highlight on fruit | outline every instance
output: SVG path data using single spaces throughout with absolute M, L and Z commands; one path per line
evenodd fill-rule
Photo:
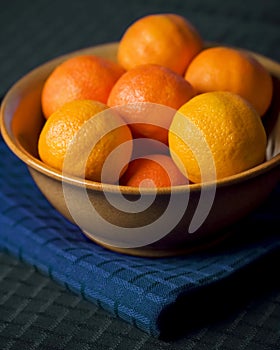
M 249 53 L 242 49 L 223 46 L 208 47 L 197 28 L 183 15 L 168 13 L 158 13 L 141 17 L 128 26 L 120 38 L 114 60 L 94 55 L 77 55 L 63 61 L 50 73 L 44 84 L 41 96 L 42 110 L 45 120 L 38 142 L 38 151 L 41 161 L 59 171 L 63 170 L 66 155 L 71 144 L 72 159 L 67 169 L 68 174 L 92 181 L 135 187 L 167 187 L 180 186 L 222 179 L 252 168 L 265 161 L 266 135 L 263 119 L 270 107 L 273 93 L 272 77 L 263 65 Z M 110 162 L 106 175 L 102 171 L 108 157 Z M 135 146 L 139 140 L 145 140 L 140 148 Z

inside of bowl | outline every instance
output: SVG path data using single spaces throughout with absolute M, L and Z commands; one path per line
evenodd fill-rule
M 34 157 L 38 158 L 37 144 L 39 135 L 45 120 L 42 114 L 41 107 L 41 93 L 44 82 L 50 72 L 53 68 L 53 64 L 48 64 L 32 72 L 19 81 L 15 88 L 11 92 L 7 105 L 9 109 L 5 113 L 6 123 L 9 135 L 12 141 Z M 268 161 L 280 153 L 280 68 L 278 73 L 273 75 L 274 89 L 273 99 L 270 107 L 266 114 L 263 118 L 263 122 L 268 136 L 268 143 L 266 157 Z
M 266 114 L 263 118 L 263 122 L 268 136 L 268 142 L 267 146 L 266 155 L 267 160 L 269 160 L 279 154 L 280 154 L 280 78 L 273 77 L 274 88 L 273 99 L 270 108 Z
M 26 94 L 26 96 L 19 103 L 15 111 L 15 116 L 12 125 L 13 131 L 17 141 L 23 149 L 36 158 L 39 158 L 38 154 L 37 145 L 40 132 L 44 123 L 44 119 L 41 112 L 41 108 L 39 103 L 35 103 L 38 101 L 38 96 L 40 95 L 39 90 L 33 90 Z
M 264 119 L 264 123 L 268 136 L 268 140 L 266 152 L 266 157 L 268 160 L 274 157 L 280 153 L 280 79 L 274 77 L 273 81 L 274 85 L 273 94 L 273 99 L 270 107 Z

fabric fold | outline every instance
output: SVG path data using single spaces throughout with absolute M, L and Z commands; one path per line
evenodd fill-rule
M 235 226 L 235 235 L 222 244 L 207 251 L 179 257 L 154 259 L 122 255 L 105 249 L 87 239 L 78 228 L 60 215 L 47 201 L 36 187 L 25 165 L 13 155 L 1 139 L 0 144 L 1 157 L 0 162 L 0 199 L 1 203 L 0 218 L 0 249 L 5 250 L 39 270 L 67 288 L 144 331 L 156 337 L 164 337 L 165 332 L 171 337 L 172 330 L 170 319 L 174 322 L 173 327 L 176 334 L 176 315 L 178 315 L 178 322 L 182 322 L 183 316 L 192 324 L 187 312 L 188 302 L 206 298 L 210 288 L 214 288 L 221 293 L 224 286 L 223 282 L 248 266 L 252 266 L 263 257 L 268 256 L 280 248 L 279 219 L 279 185 L 265 204 L 243 222 Z

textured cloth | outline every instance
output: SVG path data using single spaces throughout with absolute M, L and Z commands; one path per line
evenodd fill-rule
M 109 251 L 89 241 L 76 226 L 64 219 L 57 211 L 53 209 L 35 186 L 26 168 L 7 148 L 2 141 L 0 167 L 5 170 L 0 173 L 1 196 L 1 205 L 0 222 L 1 226 L 0 247 L 27 262 L 76 293 L 100 306 L 106 310 L 154 336 L 165 335 L 161 333 L 178 330 L 181 324 L 176 324 L 178 310 L 184 305 L 188 305 L 188 294 L 192 297 L 202 289 L 216 284 L 242 268 L 280 247 L 279 223 L 277 195 L 270 199 L 268 210 L 262 209 L 261 214 L 256 213 L 241 225 L 235 228 L 235 240 L 231 240 L 213 251 L 194 254 L 187 256 L 172 258 L 151 259 L 127 256 Z M 249 230 L 256 236 L 244 239 L 240 237 L 248 235 Z M 269 222 L 269 234 L 263 232 Z
M 280 350 L 280 282 L 278 268 L 280 263 L 279 244 L 279 186 L 272 194 L 266 203 L 242 227 L 235 242 L 211 254 L 217 254 L 218 262 L 224 257 L 223 265 L 228 269 L 215 277 L 214 272 L 206 269 L 203 283 L 191 265 L 185 266 L 182 259 L 164 259 L 160 261 L 127 258 L 104 250 L 85 239 L 77 229 L 62 218 L 48 205 L 34 185 L 24 166 L 1 144 L 0 170 L 0 210 L 1 214 L 0 231 L 1 242 L 0 265 L 0 350 L 61 350 L 116 349 L 153 350 L 174 349 L 178 350 L 219 349 Z M 280 62 L 279 0 L 239 0 L 226 2 L 219 0 L 130 0 L 99 1 L 91 0 L 70 1 L 66 0 L 14 0 L 0 4 L 0 95 L 4 94 L 13 83 L 31 69 L 58 55 L 89 46 L 118 40 L 128 24 L 145 14 L 159 12 L 174 12 L 184 15 L 194 23 L 206 40 L 245 48 L 265 55 Z M 99 272 L 112 274 L 126 285 L 136 284 L 134 297 L 141 290 L 151 289 L 150 300 L 153 309 L 140 311 L 149 315 L 151 331 L 155 335 L 170 338 L 180 333 L 182 338 L 171 343 L 164 342 L 138 328 L 147 330 L 147 319 L 134 326 L 131 322 L 136 312 L 129 316 L 129 322 L 123 320 L 132 308 L 131 302 L 124 299 L 129 294 L 118 295 L 119 304 L 113 308 L 109 298 L 102 293 L 98 295 L 93 282 L 79 280 L 79 276 L 70 281 L 69 272 L 80 268 L 74 264 L 90 267 L 87 259 L 92 260 L 92 255 L 100 261 Z M 78 260 L 79 253 L 71 248 L 84 245 L 89 257 Z M 69 269 L 61 270 L 53 259 L 59 251 L 60 261 L 67 262 Z M 44 241 L 49 252 L 55 252 L 48 261 L 45 253 L 39 256 L 44 247 L 36 244 Z M 167 296 L 161 304 L 155 299 L 156 295 Z M 174 280 L 172 270 L 176 265 L 179 271 Z M 70 249 L 62 252 L 62 239 Z M 33 243 L 32 254 L 24 249 L 29 239 L 29 252 Z M 189 278 L 199 282 L 192 289 Z M 124 264 L 119 274 L 115 264 Z M 209 255 L 204 261 L 213 261 L 213 256 Z M 200 256 L 192 256 L 197 265 Z M 165 273 L 154 272 L 159 266 Z M 179 285 L 178 289 L 170 287 L 171 283 Z M 71 255 L 74 259 L 70 265 L 68 259 Z M 116 270 L 105 270 L 110 268 L 114 265 Z M 48 270 L 47 266 L 52 266 L 54 270 Z M 236 262 L 237 254 L 241 260 Z M 144 271 L 140 277 L 138 271 Z M 112 291 L 106 295 L 113 296 Z M 123 306 L 129 304 L 128 310 Z M 55 241 L 58 233 L 60 238 Z M 170 278 L 164 279 L 169 274 Z

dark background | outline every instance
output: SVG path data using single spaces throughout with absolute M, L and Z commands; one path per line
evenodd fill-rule
M 17 79 L 32 68 L 58 55 L 74 50 L 106 42 L 117 41 L 121 37 L 127 26 L 140 17 L 150 13 L 163 12 L 174 12 L 186 16 L 197 28 L 205 40 L 243 47 L 266 55 L 277 60 L 280 59 L 279 31 L 280 11 L 279 0 L 240 0 L 232 1 L 210 0 L 120 0 L 110 1 L 106 0 L 96 1 L 84 0 L 76 1 L 56 0 L 58 1 L 36 0 L 23 1 L 17 0 L 1 1 L 0 20 L 0 62 L 1 94 Z
M 232 299 L 232 307 L 225 313 L 222 307 L 216 311 L 205 306 L 205 319 L 195 330 L 183 332 L 181 339 L 170 342 L 155 339 L 121 320 L 114 318 L 105 311 L 73 294 L 41 274 L 33 268 L 15 259 L 4 252 L 0 252 L 0 348 L 4 350 L 63 349 L 133 349 L 137 350 L 152 349 L 206 349 L 247 349 L 251 350 L 270 349 L 280 349 L 280 288 L 279 277 L 268 278 L 268 270 L 279 270 L 279 257 L 272 257 L 249 273 L 254 275 L 253 280 L 261 282 L 249 286 L 244 276 L 240 276 L 223 289 Z M 31 69 L 52 58 L 70 51 L 102 43 L 119 40 L 128 25 L 140 17 L 150 13 L 173 12 L 183 15 L 195 25 L 205 40 L 246 48 L 280 61 L 280 0 L 231 1 L 191 0 L 187 1 L 173 0 L 138 1 L 134 0 L 98 1 L 82 0 L 78 1 L 12 0 L 0 2 L 0 96 L 2 96 L 14 82 Z

